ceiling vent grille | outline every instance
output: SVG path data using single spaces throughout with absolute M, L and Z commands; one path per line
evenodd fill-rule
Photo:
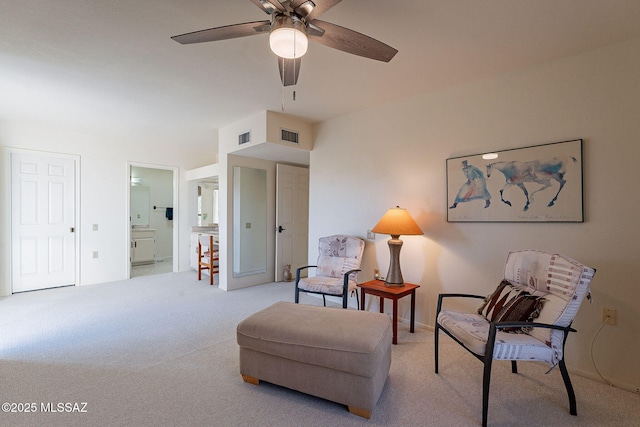
M 238 141 L 239 145 L 245 144 L 250 142 L 250 131 L 248 131 L 246 132 L 238 135 Z
M 281 129 L 281 140 L 298 144 L 299 142 L 299 133 L 297 132 L 284 129 Z

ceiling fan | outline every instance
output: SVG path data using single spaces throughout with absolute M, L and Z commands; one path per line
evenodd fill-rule
M 349 53 L 376 60 L 388 62 L 396 55 L 397 50 L 373 38 L 349 29 L 316 18 L 340 2 L 342 0 L 250 0 L 271 17 L 270 20 L 256 21 L 230 25 L 192 32 L 170 37 L 181 44 L 189 44 L 229 39 L 260 34 L 269 33 L 270 47 L 277 56 L 281 80 L 284 86 L 288 86 L 297 84 L 302 56 L 306 53 L 309 40 Z

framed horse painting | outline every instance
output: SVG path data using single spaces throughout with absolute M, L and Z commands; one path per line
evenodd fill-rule
M 584 222 L 583 199 L 583 178 L 582 139 L 574 140 L 451 158 L 446 160 L 447 185 L 447 222 Z

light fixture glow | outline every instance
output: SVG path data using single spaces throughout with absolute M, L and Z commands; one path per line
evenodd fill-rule
M 289 59 L 300 58 L 305 54 L 308 48 L 308 40 L 305 31 L 305 25 L 298 19 L 286 16 L 280 16 L 275 19 L 269 38 L 270 47 L 277 56 Z
M 487 154 L 483 154 L 482 157 L 485 160 L 489 160 L 498 158 L 498 154 L 496 153 L 485 153 Z

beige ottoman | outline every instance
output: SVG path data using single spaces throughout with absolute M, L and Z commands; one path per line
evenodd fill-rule
M 237 340 L 240 347 L 240 372 L 244 380 L 257 385 L 262 380 L 332 401 L 347 405 L 351 413 L 369 418 L 383 388 L 390 368 L 391 358 L 392 324 L 388 316 L 378 313 L 303 305 L 284 302 L 279 302 L 246 318 L 237 326 Z

